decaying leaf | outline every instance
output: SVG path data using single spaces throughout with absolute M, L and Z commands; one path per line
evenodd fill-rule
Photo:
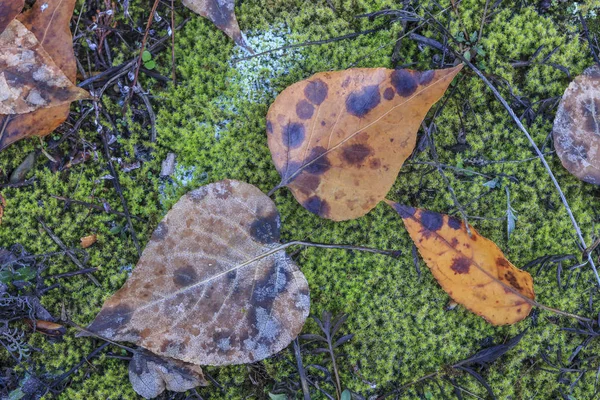
M 80 244 L 82 248 L 87 248 L 94 244 L 97 240 L 97 235 L 95 234 L 87 236 L 81 238 L 80 240 Z
M 557 154 L 561 160 L 564 167 L 572 174 L 583 181 L 594 184 L 600 184 L 600 66 L 595 65 L 583 71 L 585 72 L 573 80 L 565 91 L 558 108 L 554 122 L 553 131 L 554 142 Z
M 170 358 L 158 357 L 148 352 L 142 353 L 135 353 L 130 362 L 129 367 L 129 378 L 135 391 L 144 398 L 149 399 L 155 398 L 165 390 L 180 392 L 184 392 L 199 386 L 207 386 L 208 384 L 204 377 L 201 367 Z
M 88 92 L 75 86 L 55 63 L 50 56 L 44 49 L 33 33 L 26 28 L 21 22 L 15 19 L 8 26 L 0 36 L 0 86 L 0 113 L 7 114 L 19 114 L 31 112 L 41 108 L 68 104 L 73 101 L 90 97 Z
M 279 244 L 280 216 L 272 200 L 254 186 L 239 181 L 225 180 L 202 187 L 183 196 L 167 214 L 155 231 L 134 271 L 123 287 L 107 300 L 99 314 L 87 329 L 109 339 L 133 342 L 157 354 L 200 365 L 222 365 L 248 363 L 263 359 L 283 349 L 298 335 L 309 312 L 309 290 L 305 277 Z
M 76 64 L 72 42 L 72 37 L 69 25 L 73 12 L 76 0 L 39 0 L 31 8 L 17 17 L 20 22 L 33 33 L 42 46 L 71 82 L 76 83 Z M 67 119 L 70 107 L 68 103 L 59 106 L 39 109 L 30 113 L 11 115 L 0 115 L 0 150 L 17 141 L 30 136 L 45 136 L 53 131 Z
M 268 144 L 276 167 L 282 178 L 280 185 L 289 187 L 296 199 L 308 210 L 320 216 L 337 221 L 353 219 L 365 215 L 383 199 L 393 184 L 402 165 L 414 148 L 418 129 L 429 108 L 443 95 L 455 75 L 462 69 L 462 64 L 453 68 L 420 72 L 410 70 L 372 69 L 352 69 L 343 71 L 319 73 L 306 80 L 295 83 L 280 94 L 270 108 L 267 117 Z
M 24 5 L 24 0 L 0 0 L 0 34 L 4 31 L 9 24 L 21 11 Z
M 533 280 L 529 273 L 519 270 L 507 260 L 501 250 L 490 240 L 478 234 L 471 225 L 471 237 L 462 222 L 452 217 L 426 210 L 413 208 L 386 200 L 400 215 L 411 237 L 424 260 L 443 289 L 456 301 L 494 325 L 513 324 L 525 318 L 529 313 L 532 307 L 526 298 L 534 300 Z
M 59 337 L 66 333 L 66 329 L 64 326 L 51 321 L 39 320 L 34 321 L 26 318 L 26 323 L 33 329 L 43 334 L 48 336 Z
M 235 0 L 182 0 L 183 5 L 187 7 L 196 13 L 210 20 L 222 31 L 235 41 L 235 43 L 249 51 L 253 52 L 247 43 L 240 29 L 235 13 Z

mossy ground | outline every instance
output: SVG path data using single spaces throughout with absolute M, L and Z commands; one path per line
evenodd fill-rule
M 493 327 L 461 307 L 445 312 L 448 299 L 422 262 L 420 278 L 413 264 L 410 239 L 397 215 L 383 204 L 356 221 L 334 223 L 309 214 L 283 189 L 274 197 L 282 216 L 284 240 L 303 239 L 319 242 L 353 244 L 404 251 L 399 259 L 340 250 L 306 249 L 295 256 L 310 284 L 313 315 L 320 315 L 322 310 L 350 314 L 343 332 L 356 335 L 342 350 L 348 355 L 340 360 L 343 386 L 365 396 L 383 393 L 528 329 L 521 343 L 483 374 L 499 398 L 526 399 L 558 398 L 570 389 L 542 359 L 543 352 L 560 365 L 584 339 L 560 330 L 575 323 L 543 312 L 511 327 Z M 297 48 L 236 63 L 244 53 L 208 21 L 194 16 L 176 36 L 177 86 L 164 88 L 145 77 L 157 114 L 158 143 L 150 144 L 148 130 L 129 120 L 130 135 L 119 138 L 123 161 L 131 160 L 144 148 L 152 148 L 152 156 L 139 169 L 119 175 L 131 213 L 147 220 L 133 223 L 143 246 L 167 209 L 186 190 L 228 177 L 249 182 L 267 191 L 279 182 L 265 140 L 265 114 L 275 95 L 292 83 L 321 71 L 358 67 L 392 67 L 391 57 L 400 27 L 398 23 L 355 39 Z M 472 223 L 480 233 L 496 242 L 517 267 L 546 254 L 578 254 L 574 231 L 553 185 L 525 138 L 482 82 L 465 68 L 451 90 L 455 92 L 435 121 L 434 138 L 441 164 L 474 170 L 478 175 L 449 168 L 444 171 Z M 96 287 L 83 276 L 61 280 L 62 286 L 43 297 L 43 304 L 56 316 L 64 309 L 69 317 L 83 326 L 91 321 L 105 299 L 120 287 L 138 258 L 129 233 L 122 218 L 74 205 L 66 209 L 52 194 L 90 202 L 90 196 L 107 201 L 114 209 L 122 209 L 111 182 L 100 178 L 109 173 L 100 151 L 98 157 L 62 173 L 50 173 L 41 156 L 32 174 L 37 180 L 33 186 L 2 191 L 8 202 L 0 230 L 0 246 L 21 243 L 31 254 L 59 250 L 37 221 L 41 217 L 68 246 L 77 246 L 79 238 L 97 232 L 98 243 L 89 249 L 88 266 L 100 268 L 95 275 L 103 287 Z M 539 15 L 536 2 L 503 2 L 483 27 L 481 45 L 486 54 L 476 59 L 485 72 L 509 84 L 515 96 L 526 97 L 536 110 L 541 100 L 561 95 L 571 79 L 564 72 L 548 64 L 534 64 L 526 68 L 512 68 L 511 62 L 528 60 L 542 44 L 540 59 L 557 49 L 547 62 L 565 66 L 573 77 L 592 63 L 586 43 L 576 40 L 579 28 L 565 10 L 555 7 L 546 15 Z M 390 0 L 334 0 L 336 13 L 324 1 L 280 0 L 242 1 L 236 12 L 250 43 L 261 51 L 286 44 L 329 38 L 378 26 L 383 22 L 353 16 L 399 5 Z M 389 195 L 390 199 L 440 212 L 458 214 L 450 194 L 438 170 L 420 162 L 433 161 L 427 149 L 405 165 Z M 255 370 L 245 366 L 207 369 L 224 388 L 200 388 L 203 398 L 264 398 L 274 383 L 295 372 L 293 354 L 288 350 L 265 362 L 259 386 L 249 379 Z M 126 361 L 101 357 L 80 369 L 61 399 L 124 399 L 137 398 L 128 383 Z M 594 316 L 599 298 L 589 266 L 583 268 L 575 286 L 560 290 L 553 272 L 534 277 L 539 302 L 571 312 Z M 29 343 L 40 350 L 32 355 L 38 370 L 57 375 L 69 369 L 95 348 L 92 339 L 75 339 L 71 329 L 61 343 L 51 344 L 41 335 L 33 334 Z M 571 177 L 553 153 L 547 156 L 589 244 L 598 222 L 598 189 Z M 463 0 L 456 15 L 451 9 L 434 14 L 453 34 L 479 32 L 485 1 Z M 435 51 L 405 39 L 401 45 L 401 64 L 417 69 L 430 69 Z M 0 168 L 10 172 L 40 141 L 26 139 L 0 154 Z M 535 141 L 549 152 L 553 110 L 537 117 L 527 126 Z M 160 163 L 169 151 L 177 154 L 179 174 L 187 176 L 172 183 L 159 179 Z M 596 374 L 589 371 L 570 392 L 573 399 L 592 399 Z M 52 257 L 47 260 L 49 274 L 75 270 L 67 257 Z M 506 234 L 507 187 L 518 219 L 510 239 Z M 459 384 L 483 397 L 486 391 L 471 377 L 462 377 Z M 160 73 L 170 75 L 170 53 L 165 50 L 157 59 Z M 578 356 L 580 360 L 598 353 L 600 346 L 594 341 Z M 423 391 L 441 399 L 439 386 L 426 384 Z M 503 85 L 503 93 L 522 114 L 524 110 Z M 498 177 L 503 186 L 491 190 L 483 184 Z M 441 38 L 433 28 L 422 28 L 421 35 Z M 81 133 L 90 143 L 97 142 L 95 131 Z M 308 322 L 303 332 L 317 333 L 316 324 Z M 308 358 L 304 361 L 327 364 L 326 358 Z M 457 152 L 457 137 L 469 145 Z M 441 384 L 449 394 L 453 387 L 446 382 Z M 415 398 L 415 391 L 405 393 L 404 398 Z M 591 294 L 595 310 L 587 308 Z M 593 371 L 598 361 L 585 367 Z

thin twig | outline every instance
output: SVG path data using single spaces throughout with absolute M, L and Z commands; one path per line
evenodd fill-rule
M 71 204 L 79 205 L 101 211 L 106 213 L 111 214 L 117 215 L 123 217 L 128 217 L 125 213 L 118 211 L 110 209 L 106 209 L 105 207 L 95 204 L 77 200 L 71 199 L 66 197 L 51 195 L 50 197 L 54 198 L 58 200 L 66 202 L 66 206 L 69 206 Z M 135 215 L 131 215 L 131 217 L 139 221 L 143 222 L 147 222 L 146 220 Z
M 56 236 L 52 230 L 46 225 L 42 218 L 38 218 L 38 221 L 46 232 L 51 238 L 65 253 L 72 260 L 76 266 L 82 270 L 86 269 L 81 263 L 80 261 L 67 247 L 58 236 Z M 90 273 L 86 273 L 86 276 L 95 284 L 100 287 L 100 283 Z
M 594 49 L 589 33 L 588 29 L 587 24 L 580 11 L 579 13 L 579 18 L 583 28 L 584 34 L 588 43 L 589 48 L 593 58 L 594 58 L 595 62 L 600 65 L 600 61 L 596 52 Z
M 96 269 L 98 268 L 89 268 L 78 271 L 74 271 L 63 273 L 47 276 L 43 278 L 46 279 L 59 279 L 67 277 L 70 277 L 82 274 L 92 273 L 98 270 Z
M 171 25 L 172 49 L 171 53 L 172 63 L 172 78 L 173 86 L 176 86 L 176 74 L 175 53 L 175 40 L 174 11 L 174 0 L 171 0 Z
M 156 117 L 153 111 L 152 106 L 147 96 L 143 91 L 141 85 L 140 87 L 139 82 L 136 86 L 137 90 L 136 94 L 142 99 L 147 109 L 149 115 L 151 127 L 151 134 L 150 141 L 155 143 L 157 137 L 156 122 Z
M 308 383 L 306 379 L 306 372 L 304 369 L 301 356 L 300 347 L 298 342 L 298 338 L 293 340 L 294 353 L 297 363 L 297 368 L 299 373 L 301 385 L 303 393 L 304 400 L 311 400 L 309 388 L 308 387 Z

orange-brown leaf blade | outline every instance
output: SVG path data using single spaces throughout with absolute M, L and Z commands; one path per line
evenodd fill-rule
M 24 0 L 0 0 L 0 35 L 10 23 L 21 11 L 24 5 Z
M 13 20 L 0 36 L 0 89 L 0 113 L 7 114 L 20 114 L 34 111 L 39 108 L 50 107 L 69 103 L 76 100 L 90 98 L 89 93 L 77 87 L 69 80 L 44 49 L 33 33 L 17 20 Z
M 239 26 L 235 13 L 235 0 L 181 0 L 184 5 L 196 13 L 208 19 L 214 23 L 218 29 L 222 31 L 235 41 L 235 43 L 249 51 L 253 52 L 246 42 Z
M 573 80 L 565 91 L 558 108 L 554 122 L 553 134 L 556 151 L 564 167 L 573 175 L 586 182 L 598 185 L 600 184 L 600 139 L 600 66 L 595 65 L 583 71 L 585 72 Z
M 478 234 L 471 225 L 471 237 L 462 222 L 452 217 L 427 210 L 408 207 L 386 200 L 401 216 L 406 228 L 424 260 L 443 289 L 456 301 L 494 325 L 513 324 L 525 318 L 529 313 L 532 307 L 528 299 L 534 300 L 533 281 L 530 274 L 518 269 L 507 260 L 501 250 L 490 240 Z
M 154 233 L 135 269 L 123 287 L 106 301 L 102 309 L 88 329 L 109 339 L 133 342 L 157 354 L 200 365 L 222 365 L 248 363 L 263 359 L 285 348 L 299 333 L 309 312 L 310 301 L 307 280 L 279 244 L 280 216 L 272 200 L 253 185 L 236 181 L 226 180 L 202 187 L 183 196 L 167 214 Z
M 353 69 L 342 71 L 318 73 L 310 78 L 296 83 L 284 90 L 270 107 L 267 117 L 268 144 L 276 167 L 282 178 L 281 185 L 289 188 L 297 200 L 308 210 L 322 217 L 338 221 L 357 218 L 367 213 L 383 199 L 395 181 L 400 168 L 415 146 L 417 132 L 422 121 L 431 106 L 442 97 L 454 77 L 461 69 L 462 64 L 453 68 L 421 72 L 409 70 L 371 69 Z

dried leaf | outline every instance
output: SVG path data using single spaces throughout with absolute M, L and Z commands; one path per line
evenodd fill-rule
M 35 36 L 56 64 L 74 84 L 76 80 L 76 62 L 72 42 L 72 37 L 69 25 L 73 12 L 76 0 L 39 0 L 31 8 L 17 17 Z M 40 109 L 30 113 L 14 115 L 0 115 L 0 150 L 19 140 L 31 136 L 44 136 L 52 132 L 65 121 L 69 114 L 70 104 L 65 104 L 59 106 Z
M 82 248 L 87 248 L 96 243 L 97 239 L 97 235 L 95 234 L 84 237 L 83 236 L 80 240 L 80 243 Z
M 26 28 L 20 21 L 14 19 L 0 36 L 0 47 L 2 51 L 0 55 L 0 113 L 7 114 L 19 114 L 31 112 L 40 108 L 51 107 L 69 103 L 76 100 L 90 98 L 89 93 L 75 86 L 55 63 L 48 53 L 44 49 L 33 33 Z
M 443 289 L 456 301 L 494 325 L 513 324 L 525 318 L 533 307 L 525 298 L 534 299 L 533 281 L 530 274 L 515 267 L 507 260 L 500 249 L 490 240 L 478 234 L 471 225 L 470 229 L 473 236 L 469 235 L 463 223 L 455 218 L 429 211 L 405 206 L 386 200 L 400 215 L 410 235 L 424 260 Z
M 298 335 L 309 312 L 309 291 L 305 277 L 279 244 L 280 216 L 272 200 L 251 184 L 226 180 L 202 187 L 183 196 L 167 214 L 154 233 L 134 271 L 123 287 L 106 301 L 101 311 L 88 329 L 109 339 L 133 342 L 157 354 L 200 365 L 222 365 L 248 363 L 263 359 L 283 349 Z
M 566 90 L 559 105 L 554 122 L 553 132 L 554 142 L 557 154 L 561 160 L 564 167 L 572 174 L 583 181 L 594 184 L 600 184 L 600 66 L 595 65 L 583 71 L 585 72 L 573 80 Z
M 24 5 L 24 0 L 0 0 L 0 35 L 10 23 L 21 11 Z
M 129 378 L 135 391 L 141 396 L 147 399 L 151 399 L 160 395 L 165 389 L 171 391 L 180 392 L 184 392 L 199 386 L 207 386 L 208 384 L 204 377 L 202 369 L 198 366 L 170 358 L 162 358 L 154 355 L 148 352 L 134 354 L 129 365 Z
M 235 41 L 235 43 L 253 53 L 252 49 L 248 45 L 240 29 L 235 13 L 235 0 L 182 0 L 183 5 L 187 7 L 196 13 L 210 20 L 222 31 Z
M 66 328 L 62 325 L 50 321 L 40 320 L 36 320 L 35 322 L 29 319 L 26 319 L 27 324 L 33 329 L 34 327 L 36 331 L 48 336 L 59 337 L 66 333 Z
M 365 215 L 383 199 L 395 181 L 402 164 L 414 148 L 418 129 L 429 108 L 440 99 L 456 74 L 462 69 L 461 65 L 449 69 L 421 72 L 408 70 L 372 69 L 352 69 L 343 71 L 319 73 L 306 80 L 294 84 L 282 92 L 271 106 L 267 116 L 268 143 L 276 167 L 282 178 L 280 186 L 288 186 L 297 200 L 308 210 L 320 216 L 337 221 L 353 219 Z

